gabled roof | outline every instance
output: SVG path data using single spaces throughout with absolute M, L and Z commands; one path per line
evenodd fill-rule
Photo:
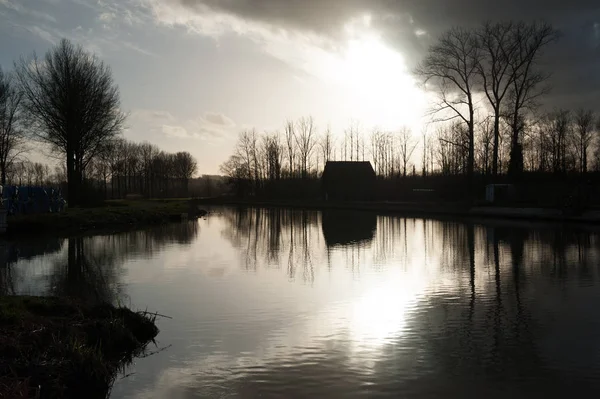
M 346 178 L 350 177 L 360 179 L 370 179 L 375 177 L 375 173 L 370 162 L 368 161 L 327 161 L 323 173 L 323 178 L 330 178 L 334 179 L 341 178 Z

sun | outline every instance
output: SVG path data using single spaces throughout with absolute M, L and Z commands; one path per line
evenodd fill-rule
M 414 129 L 419 129 L 424 111 L 424 93 L 418 88 L 414 79 L 408 71 L 404 58 L 400 53 L 386 45 L 377 35 L 367 34 L 360 37 L 348 40 L 340 58 L 338 68 L 338 79 L 348 92 L 353 109 L 360 114 L 360 118 L 368 124 L 385 128 L 392 129 L 402 126 L 408 126 Z

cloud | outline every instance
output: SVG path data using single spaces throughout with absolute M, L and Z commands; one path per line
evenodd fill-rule
M 141 130 L 149 132 L 158 139 L 162 136 L 174 139 L 188 139 L 204 141 L 213 143 L 220 140 L 232 137 L 236 132 L 238 127 L 232 119 L 221 113 L 209 112 L 195 119 L 181 120 L 173 116 L 170 112 L 162 110 L 137 110 L 132 113 L 129 124 L 132 130 Z
M 110 23 L 116 18 L 116 14 L 112 12 L 103 12 L 99 14 L 98 19 L 103 22 L 106 23 Z
M 229 137 L 234 133 L 236 125 L 233 120 L 222 114 L 209 112 L 196 119 L 190 120 L 179 126 L 163 125 L 162 129 L 165 134 L 170 137 L 177 138 L 194 139 L 214 142 L 214 141 Z
M 190 135 L 185 128 L 181 126 L 177 126 L 163 125 L 162 130 L 166 136 L 174 138 L 190 138 Z
M 288 0 L 284 3 L 280 0 L 247 0 L 243 1 L 217 0 L 158 0 L 165 4 L 177 4 L 194 13 L 206 13 L 210 11 L 235 16 L 244 19 L 292 29 L 309 30 L 324 34 L 332 34 L 349 20 L 358 16 L 369 15 L 374 24 L 385 19 L 393 19 L 403 15 L 408 16 L 415 24 L 431 28 L 437 25 L 444 29 L 451 25 L 476 23 L 491 18 L 559 18 L 564 19 L 574 15 L 584 15 L 598 11 L 599 7 L 597 0 L 579 0 L 568 2 L 561 0 L 516 0 L 500 2 L 496 0 L 455 0 L 451 2 L 444 0 L 424 0 L 418 1 L 400 0 L 396 1 L 382 0 Z
M 579 0 L 568 2 L 561 0 L 514 0 L 501 2 L 496 0 L 423 0 L 419 1 L 399 0 L 270 0 L 137 0 L 152 12 L 156 24 L 184 27 L 188 31 L 218 39 L 229 34 L 243 36 L 258 44 L 267 54 L 284 61 L 293 67 L 315 75 L 315 60 L 328 58 L 340 52 L 354 28 L 363 26 L 377 33 L 385 43 L 403 55 L 409 70 L 421 60 L 431 42 L 445 30 L 456 25 L 473 26 L 491 18 L 495 20 L 548 20 L 563 32 L 563 39 L 549 51 L 544 61 L 548 70 L 554 71 L 553 82 L 555 88 L 548 100 L 557 104 L 570 92 L 580 92 L 583 98 L 600 87 L 600 76 L 587 72 L 600 70 L 600 2 L 596 0 Z M 590 79 L 583 82 L 578 81 L 582 75 Z M 588 106 L 600 106 L 600 99 Z M 568 104 L 574 106 L 587 104 Z
M 9 0 L 0 0 L 0 6 L 4 6 L 6 8 L 23 16 L 32 17 L 39 20 L 47 22 L 51 22 L 56 23 L 57 21 L 55 17 L 45 12 L 23 6 L 24 5 L 19 2 Z
M 219 113 L 215 113 L 209 112 L 204 115 L 204 119 L 205 121 L 214 125 L 220 125 L 228 127 L 234 127 L 235 123 L 231 119 L 224 115 Z
M 55 34 L 54 32 L 51 32 L 42 28 L 38 26 L 32 26 L 28 27 L 25 27 L 26 30 L 33 34 L 50 43 L 54 45 L 58 43 L 60 39 L 60 36 Z
M 0 0 L 0 24 L 6 24 L 15 28 L 10 30 L 16 34 L 25 31 L 49 43 L 54 44 L 58 43 L 61 38 L 66 38 L 82 45 L 88 50 L 100 56 L 104 56 L 108 52 L 131 51 L 148 56 L 157 56 L 152 52 L 148 50 L 138 43 L 130 40 L 131 32 L 127 29 L 135 26 L 143 27 L 144 15 L 147 21 L 151 15 L 140 6 L 138 0 L 126 0 L 118 2 L 111 0 L 52 0 L 25 2 L 14 0 Z M 82 24 L 74 28 L 67 28 L 63 20 L 58 21 L 50 12 L 58 16 L 68 13 L 77 16 L 76 20 Z M 91 10 L 93 14 L 89 15 Z

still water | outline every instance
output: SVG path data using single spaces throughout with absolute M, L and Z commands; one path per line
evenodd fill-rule
M 124 304 L 170 316 L 158 320 L 160 332 L 154 354 L 137 360 L 114 385 L 112 398 L 182 398 L 447 397 L 558 397 L 600 394 L 600 234 L 590 228 L 503 222 L 473 223 L 392 217 L 363 212 L 325 212 L 290 210 L 216 208 L 207 219 L 123 234 L 2 244 L 0 252 L 0 290 L 5 293 L 78 296 Z M 77 262 L 69 261 L 69 251 L 76 254 Z

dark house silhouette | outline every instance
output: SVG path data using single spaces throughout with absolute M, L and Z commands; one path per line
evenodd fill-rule
M 370 162 L 328 161 L 325 166 L 322 177 L 322 182 L 324 197 L 327 200 L 353 201 L 360 200 L 372 200 L 375 187 L 376 175 L 372 167 Z

